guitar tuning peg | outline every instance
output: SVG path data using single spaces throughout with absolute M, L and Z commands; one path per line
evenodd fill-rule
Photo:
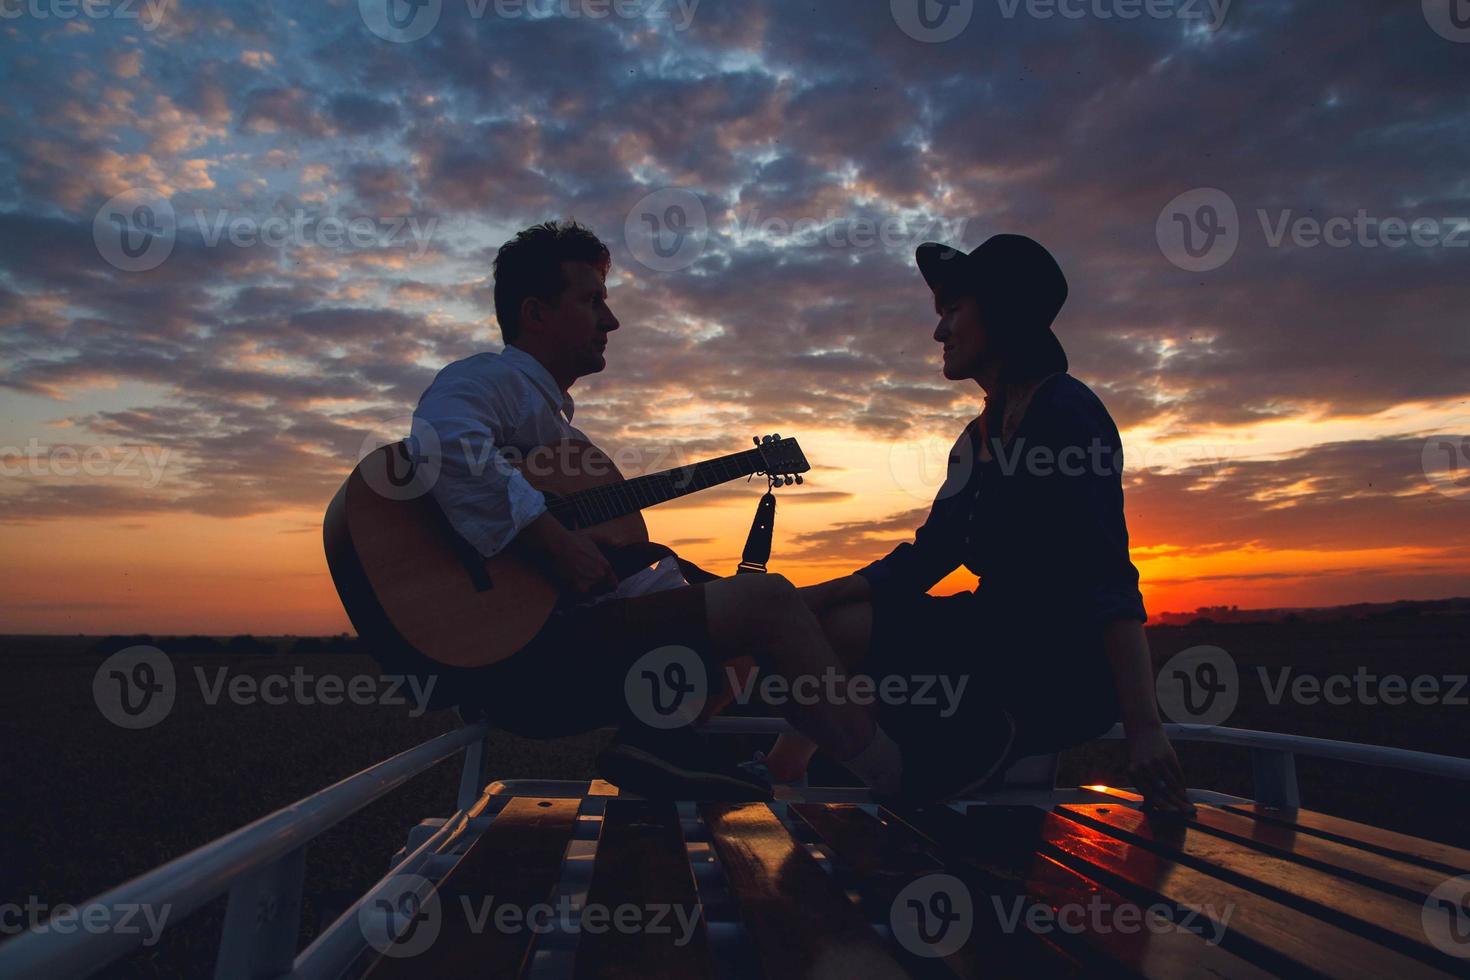
M 773 441 L 773 437 L 771 435 L 767 435 L 762 438 L 762 442 L 765 444 L 769 444 Z
M 789 474 L 785 476 L 785 485 L 790 486 L 795 482 L 795 478 Z
M 778 432 L 770 436 L 771 441 L 775 442 L 779 442 L 781 438 Z
M 753 444 L 758 447 L 761 445 L 761 439 L 757 436 L 753 436 Z
M 795 475 L 795 483 L 798 485 L 802 485 L 804 482 L 802 475 Z

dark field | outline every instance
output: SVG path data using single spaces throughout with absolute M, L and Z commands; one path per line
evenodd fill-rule
M 7 833 L 0 847 L 0 903 L 76 903 L 457 724 L 452 713 L 413 716 L 398 706 L 206 703 L 191 668 L 264 677 L 302 666 L 316 676 L 376 675 L 373 660 L 356 654 L 174 655 L 180 695 L 170 715 L 155 727 L 131 732 L 108 723 L 93 701 L 92 679 L 103 657 L 90 651 L 93 639 L 18 636 L 0 640 L 0 654 L 9 682 L 0 693 L 0 734 Z M 1295 673 L 1436 676 L 1445 695 L 1470 668 L 1470 614 L 1423 614 L 1348 621 L 1154 627 L 1149 634 L 1157 660 L 1202 643 L 1225 648 L 1241 666 L 1241 705 L 1226 724 L 1466 756 L 1470 688 L 1458 691 L 1459 703 L 1385 705 L 1269 704 L 1254 667 L 1292 667 Z M 301 945 L 382 874 L 411 825 L 452 811 L 460 766 L 456 760 L 433 769 L 317 840 L 309 851 Z M 1305 806 L 1470 847 L 1464 784 L 1337 763 L 1298 759 Z M 225 903 L 221 898 L 112 971 L 113 976 L 189 977 L 209 975 Z M 491 744 L 489 778 L 587 778 L 606 733 L 537 743 L 500 734 Z M 1190 785 L 1250 796 L 1249 760 L 1245 750 L 1181 745 Z M 1099 743 L 1064 756 L 1063 783 L 1124 783 L 1122 743 Z M 844 782 L 841 770 L 818 764 L 814 782 Z

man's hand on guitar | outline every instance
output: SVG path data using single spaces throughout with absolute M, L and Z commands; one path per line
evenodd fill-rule
M 532 554 L 564 589 L 577 596 L 591 596 L 611 591 L 617 587 L 618 579 L 610 563 L 594 543 L 584 536 L 567 530 L 549 511 L 524 528 L 521 535 L 526 541 Z

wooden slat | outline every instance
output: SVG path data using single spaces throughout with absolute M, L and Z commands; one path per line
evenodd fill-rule
M 1065 805 L 1056 810 L 1062 816 L 1201 871 L 1308 913 L 1312 917 L 1335 923 L 1377 943 L 1390 946 L 1447 970 L 1456 965 L 1429 943 L 1422 926 L 1422 906 L 1327 873 L 1244 846 L 1176 820 L 1151 822 L 1144 813 L 1127 807 L 1107 805 Z
M 1227 933 L 1222 944 L 1285 975 L 1306 974 L 1353 980 L 1375 980 L 1382 977 L 1440 977 L 1448 975 L 1412 958 L 1233 883 L 1216 878 L 1101 830 L 1052 814 L 1044 814 L 1036 833 L 1044 852 L 1089 876 L 1149 902 L 1156 898 L 1183 907 L 1214 911 L 1214 921 L 1222 921 L 1228 911 Z M 981 820 L 985 810 L 977 807 L 969 811 L 972 819 Z M 1016 840 L 1000 834 L 999 840 Z
M 948 866 L 938 853 L 938 847 L 886 811 L 881 819 L 852 804 L 793 804 L 790 811 L 809 826 L 834 853 L 839 861 L 855 873 L 879 903 L 879 915 L 886 920 L 896 897 L 909 883 L 928 874 L 947 872 Z M 968 943 L 939 960 L 953 977 L 1081 976 L 1081 964 L 1047 940 L 1022 929 L 1018 934 L 1005 934 L 983 904 L 985 896 L 975 895 L 975 926 Z
M 654 927 L 633 931 L 605 928 L 600 932 L 582 931 L 576 953 L 575 976 L 579 978 L 652 978 L 700 978 L 712 975 L 705 924 L 675 804 L 668 801 L 609 799 L 606 805 L 585 907 L 612 910 L 631 905 L 639 910 L 639 921 Z
M 617 797 L 621 794 L 619 788 L 615 785 L 599 778 L 590 781 L 588 789 L 587 795 L 591 797 Z
M 1151 918 L 1152 928 L 1143 927 L 1143 907 L 1139 903 L 1037 851 L 1041 824 L 1051 816 L 1034 807 L 983 806 L 972 808 L 968 817 L 942 806 L 903 815 L 903 819 L 941 846 L 946 854 L 979 871 L 992 885 L 991 914 L 1000 926 L 1001 917 L 1017 914 L 1012 902 L 1022 896 L 1046 910 L 1049 936 L 1078 951 L 1090 971 L 1171 980 L 1178 978 L 1231 978 L 1261 980 L 1275 974 L 1156 915 Z M 1015 920 L 1024 931 L 1025 916 Z
M 766 805 L 705 803 L 700 811 L 767 978 L 853 977 L 908 977 L 842 890 L 790 834 Z
M 381 957 L 368 972 L 373 978 L 474 977 L 481 978 L 518 978 L 529 959 L 534 933 L 522 923 L 521 928 L 505 930 L 495 927 L 495 911 L 504 906 L 517 907 L 523 915 L 532 906 L 548 902 L 561 872 L 562 862 L 575 828 L 580 800 L 524 798 L 511 799 L 439 884 L 440 932 L 429 949 L 412 957 Z M 480 917 L 492 895 L 494 900 L 489 917 L 478 928 L 466 912 L 466 901 L 474 917 Z
M 1447 879 L 1443 872 L 1412 864 L 1297 831 L 1285 825 L 1253 820 L 1241 814 L 1206 806 L 1198 809 L 1193 825 L 1267 852 L 1332 873 L 1350 877 L 1420 903 Z
M 1405 861 L 1444 871 L 1448 877 L 1470 873 L 1470 852 L 1450 845 L 1399 833 L 1314 811 L 1285 809 L 1255 804 L 1227 804 L 1223 808 L 1264 822 L 1283 825 L 1324 838 Z

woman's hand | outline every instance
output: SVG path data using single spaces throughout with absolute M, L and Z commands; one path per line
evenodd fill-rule
M 1181 767 L 1174 749 L 1161 727 L 1150 727 L 1139 733 L 1128 737 L 1129 771 L 1138 790 L 1144 795 L 1146 807 L 1158 811 L 1188 816 L 1195 814 L 1195 807 L 1187 798 L 1187 791 Z

